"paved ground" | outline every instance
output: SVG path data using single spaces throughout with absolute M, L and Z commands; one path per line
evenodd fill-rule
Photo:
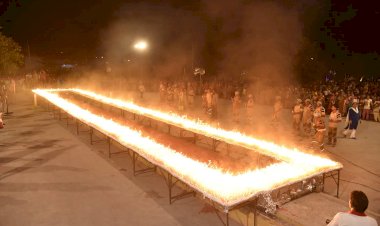
M 52 119 L 52 115 L 41 108 L 32 108 L 32 95 L 19 95 L 14 100 L 13 115 L 5 118 L 6 128 L 0 131 L 0 225 L 133 225 L 221 225 L 220 221 L 210 207 L 198 199 L 191 198 L 178 201 L 172 205 L 168 204 L 165 181 L 157 174 L 146 174 L 133 178 L 131 171 L 131 164 L 127 155 L 116 155 L 109 160 L 100 153 L 106 148 L 101 143 L 94 146 L 88 145 L 88 134 L 82 132 L 79 137 L 75 135 L 73 127 L 66 128 L 65 123 Z M 379 144 L 380 124 L 369 122 L 363 122 L 358 133 L 358 140 L 340 139 L 337 148 L 328 148 L 328 155 L 344 164 L 341 185 L 340 200 L 321 194 L 312 194 L 283 206 L 278 212 L 279 223 L 262 218 L 259 219 L 259 225 L 285 224 L 292 225 L 323 225 L 324 218 L 330 218 L 338 211 L 344 211 L 349 192 L 353 189 L 363 190 L 369 196 L 371 215 L 380 217 L 380 165 Z M 283 133 L 288 129 L 285 123 L 281 130 L 264 134 L 269 137 L 276 137 L 279 142 L 292 140 L 292 144 L 306 142 Z M 264 120 L 257 118 L 257 128 L 249 130 L 243 122 L 238 127 L 254 134 L 268 130 Z M 252 225 L 252 217 L 247 221 L 246 215 L 250 213 L 235 212 L 233 217 L 243 225 Z M 228 121 L 227 114 L 221 114 L 224 127 L 236 127 Z M 221 112 L 228 112 L 229 106 L 227 102 L 221 101 Z M 259 107 L 260 115 L 267 115 L 271 108 L 267 107 Z M 327 189 L 331 194 L 335 192 L 334 186 L 328 185 Z M 200 114 L 201 110 L 198 106 L 191 114 Z M 153 104 L 144 100 L 143 104 L 152 105 Z M 284 121 L 289 120 L 284 112 Z
M 6 128 L 0 131 L 0 226 L 51 225 L 102 225 L 106 226 L 111 225 L 217 225 L 221 223 L 216 215 L 197 199 L 186 199 L 171 206 L 168 203 L 166 186 L 164 181 L 159 175 L 149 174 L 133 178 L 130 171 L 130 165 L 116 165 L 112 160 L 108 161 L 97 151 L 103 149 L 101 145 L 93 146 L 88 146 L 88 134 L 84 133 L 78 138 L 74 133 L 74 129 L 67 129 L 65 124 L 52 119 L 52 115 L 41 108 L 33 109 L 31 95 L 17 101 L 16 106 L 12 107 L 13 115 L 5 118 Z

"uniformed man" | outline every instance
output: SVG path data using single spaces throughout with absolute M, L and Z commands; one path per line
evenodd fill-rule
M 167 104 L 170 106 L 172 106 L 173 100 L 173 90 L 171 85 L 168 85 L 166 89 L 166 94 Z
M 322 105 L 322 102 L 321 101 L 317 101 L 316 106 L 313 113 L 313 118 L 314 128 L 316 127 L 319 119 L 320 118 L 324 120 L 325 116 L 325 109 Z
M 253 117 L 254 105 L 253 95 L 252 94 L 248 94 L 248 99 L 246 105 L 246 111 L 248 124 L 250 124 L 251 125 L 253 121 Z
M 7 103 L 8 99 L 7 87 L 6 87 L 5 83 L 3 83 L 0 79 L 0 112 L 5 112 L 6 110 Z
M 159 90 L 160 96 L 160 102 L 164 102 L 165 101 L 166 87 L 164 83 L 162 82 L 160 82 Z
M 218 93 L 214 90 L 212 90 L 212 116 L 213 118 L 217 118 L 218 114 L 218 103 L 219 97 Z
M 212 90 L 208 89 L 206 93 L 206 99 L 207 113 L 209 118 L 212 118 L 213 116 L 213 95 Z
M 379 118 L 380 108 L 380 98 L 378 98 L 374 103 L 373 111 L 374 121 L 376 122 L 380 122 L 380 116 Z
M 305 102 L 304 109 L 303 107 L 302 121 L 304 133 L 309 136 L 311 132 L 312 123 L 313 111 L 313 107 L 310 99 L 306 99 Z
M 328 136 L 328 145 L 333 145 L 331 146 L 335 147 L 337 140 L 337 128 L 339 124 L 342 120 L 341 114 L 340 113 L 335 105 L 332 105 L 331 112 L 329 117 Z
M 234 97 L 232 99 L 232 106 L 233 120 L 234 122 L 239 123 L 240 111 L 240 106 L 241 102 L 240 95 L 238 91 L 236 91 Z
M 193 106 L 194 103 L 195 91 L 192 85 L 190 84 L 188 85 L 187 94 L 188 102 L 189 106 Z
M 0 129 L 3 129 L 4 127 L 4 123 L 2 119 L 2 114 L 4 113 L 0 112 Z
M 314 127 L 316 131 L 313 142 L 317 143 L 320 151 L 324 151 L 324 140 L 325 136 L 326 128 L 325 124 L 324 119 L 323 117 L 318 117 L 315 119 L 315 123 Z
M 179 112 L 183 113 L 182 112 L 184 111 L 185 105 L 185 94 L 183 89 L 180 89 L 178 95 L 178 108 Z
M 283 107 L 281 99 L 281 96 L 276 96 L 275 101 L 273 108 L 273 113 L 272 120 L 274 123 L 278 123 L 279 121 L 281 112 Z
M 299 132 L 300 128 L 301 121 L 302 117 L 303 109 L 302 101 L 301 99 L 297 99 L 296 103 L 293 108 L 292 110 L 293 118 L 293 129 L 296 131 L 294 132 Z
M 145 91 L 145 87 L 143 83 L 140 83 L 138 88 L 140 93 L 140 97 L 142 100 Z
M 204 92 L 201 97 L 202 99 L 202 107 L 205 114 L 209 113 L 208 112 L 207 105 L 207 97 L 208 89 L 205 89 Z

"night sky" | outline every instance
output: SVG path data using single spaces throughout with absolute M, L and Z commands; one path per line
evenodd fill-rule
M 177 8 L 181 12 L 186 12 L 190 17 L 198 19 L 196 27 L 190 25 L 189 30 L 194 33 L 197 26 L 204 33 L 203 44 L 201 52 L 205 61 L 210 61 L 212 65 L 213 59 L 218 59 L 218 49 L 225 44 L 226 40 L 235 34 L 226 35 L 220 28 L 222 23 L 229 23 L 228 18 L 221 19 L 217 17 L 213 17 L 212 13 L 204 8 L 205 0 L 184 1 L 174 0 L 161 1 L 153 0 L 128 1 L 124 0 L 69 0 L 63 1 L 41 0 L 1 0 L 1 12 L 0 24 L 3 33 L 14 38 L 25 49 L 29 42 L 31 54 L 44 58 L 61 58 L 70 59 L 74 61 L 101 55 L 105 52 L 103 43 L 105 35 L 116 20 L 126 20 L 131 19 L 136 20 L 136 16 L 146 15 L 151 13 L 155 15 L 170 13 Z M 378 27 L 380 23 L 380 1 L 372 0 L 364 1 L 344 0 L 296 1 L 288 0 L 283 2 L 290 7 L 296 4 L 303 24 L 303 35 L 315 43 L 321 51 L 324 59 L 340 64 L 350 58 L 366 61 L 374 61 L 379 62 L 377 57 L 380 52 L 380 33 Z M 155 45 L 161 45 L 171 41 L 175 37 L 175 33 L 161 37 Z M 168 31 L 172 32 L 176 30 L 186 31 L 182 23 L 173 23 Z M 142 14 L 134 13 L 138 4 L 142 9 L 146 11 Z M 228 1 L 222 1 L 221 8 L 228 11 Z M 187 16 L 180 13 L 178 18 Z

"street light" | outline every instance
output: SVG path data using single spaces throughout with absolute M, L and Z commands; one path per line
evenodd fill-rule
M 143 50 L 147 49 L 148 45 L 147 42 L 143 41 L 139 41 L 134 44 L 134 48 L 140 51 L 145 51 Z
M 146 41 L 142 40 L 140 40 L 135 43 L 133 47 L 135 47 L 133 48 L 140 52 L 144 52 L 147 49 L 148 45 Z M 142 56 L 140 56 L 141 60 L 140 58 L 140 76 L 142 76 L 143 72 L 143 67 Z

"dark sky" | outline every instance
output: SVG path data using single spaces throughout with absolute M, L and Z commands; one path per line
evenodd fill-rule
M 0 23 L 5 34 L 14 37 L 24 48 L 28 41 L 33 54 L 45 56 L 46 55 L 53 55 L 62 52 L 71 56 L 88 54 L 90 55 L 95 54 L 99 41 L 99 32 L 106 27 L 111 19 L 113 13 L 120 5 L 122 1 L 114 0 L 110 1 L 104 0 L 81 0 L 77 1 L 73 0 L 63 1 L 39 0 L 27 1 L 20 0 L 16 1 L 12 1 L 6 11 L 1 17 Z
M 156 10 L 158 6 L 184 10 L 199 18 L 207 31 L 205 36 L 203 53 L 211 58 L 216 54 L 218 46 L 223 44 L 223 38 L 219 32 L 220 23 L 226 23 L 226 19 L 221 21 L 217 18 L 213 18 L 202 6 L 207 0 L 182 1 L 178 0 L 161 1 L 157 0 L 68 0 L 63 1 L 45 0 L 0 0 L 0 25 L 4 34 L 12 37 L 24 47 L 29 43 L 32 54 L 44 57 L 56 57 L 62 55 L 67 58 L 74 59 L 80 59 L 86 57 L 92 57 L 98 54 L 102 54 L 102 43 L 105 33 L 120 14 L 120 8 L 133 11 L 135 7 L 128 7 L 140 4 L 156 6 L 151 10 Z M 379 30 L 380 18 L 380 0 L 306 0 L 300 1 L 288 0 L 280 2 L 286 2 L 290 5 L 302 3 L 300 9 L 301 19 L 304 23 L 304 36 L 317 43 L 325 53 L 326 57 L 346 59 L 347 56 L 358 54 L 380 53 L 380 34 Z M 126 18 L 133 16 L 133 12 L 124 14 Z M 310 4 L 314 7 L 307 8 Z M 222 5 L 229 1 L 223 1 Z M 167 13 L 163 9 L 161 13 Z

